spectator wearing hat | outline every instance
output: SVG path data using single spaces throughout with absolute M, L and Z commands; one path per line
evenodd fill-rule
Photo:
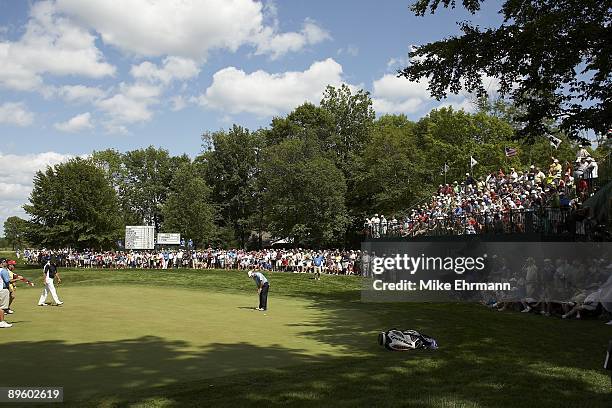
M 590 154 L 586 149 L 584 145 L 582 145 L 577 153 L 577 159 L 586 158 L 590 156 Z
M 379 238 L 380 230 L 380 219 L 378 215 L 379 214 L 375 214 L 373 218 L 372 216 L 371 223 L 372 228 L 373 232 L 373 236 L 376 238 Z
M 549 168 L 549 176 L 553 178 L 560 178 L 561 176 L 562 171 L 562 167 L 558 159 L 554 158 Z
M 370 219 L 369 218 L 365 218 L 364 225 L 363 224 L 364 230 L 367 236 L 371 236 L 372 234 L 372 224 Z
M 15 283 L 18 279 L 15 279 L 13 271 L 15 270 L 16 261 L 12 260 L 7 260 L 7 268 L 9 272 L 9 276 L 10 280 L 9 287 L 10 296 L 8 309 L 5 312 L 9 314 L 13 314 L 15 312 L 10 308 L 15 299 L 16 294 L 16 290 Z

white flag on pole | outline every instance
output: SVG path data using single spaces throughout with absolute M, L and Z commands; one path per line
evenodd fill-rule
M 552 147 L 553 147 L 556 149 L 558 149 L 559 145 L 561 144 L 562 140 L 552 135 L 549 135 L 547 136 Z
M 470 156 L 470 168 L 472 168 L 477 164 L 479 163 L 472 157 L 474 156 Z

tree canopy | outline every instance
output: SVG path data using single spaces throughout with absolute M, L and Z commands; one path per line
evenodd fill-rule
M 289 139 L 266 149 L 262 166 L 262 185 L 264 189 L 264 206 L 269 231 L 277 237 L 284 238 L 291 238 L 296 245 L 337 245 L 343 242 L 348 222 L 347 212 L 345 207 L 346 183 L 341 170 L 336 167 L 332 161 L 324 156 L 318 147 L 309 140 L 293 140 Z
M 522 124 L 517 136 L 530 138 L 550 132 L 548 119 L 553 119 L 561 131 L 576 139 L 581 138 L 581 131 L 590 129 L 601 134 L 612 127 L 612 40 L 612 9 L 610 1 L 592 0 L 504 0 L 500 12 L 504 22 L 498 27 L 482 28 L 464 21 L 459 24 L 462 34 L 415 47 L 410 54 L 410 65 L 399 71 L 399 75 L 413 81 L 428 80 L 431 95 L 439 99 L 445 97 L 448 92 L 457 93 L 464 89 L 482 97 L 486 92 L 482 79 L 485 75 L 499 79 L 501 96 L 510 96 L 521 112 L 518 118 Z M 411 8 L 419 17 L 428 12 L 435 13 L 439 6 L 455 8 L 456 0 L 417 0 Z M 471 13 L 476 14 L 484 0 L 461 0 L 462 5 Z
M 4 223 L 4 230 L 5 238 L 13 250 L 17 248 L 22 247 L 26 244 L 27 240 L 28 225 L 28 221 L 16 216 L 11 216 L 6 219 Z
M 194 164 L 184 163 L 177 169 L 172 180 L 172 184 L 178 187 L 170 193 L 162 208 L 162 213 L 164 217 L 164 230 L 170 232 L 178 232 L 183 237 L 187 237 L 192 240 L 196 246 L 204 246 L 214 243 L 216 236 L 216 216 L 214 206 L 208 202 L 211 190 L 202 176 L 198 173 Z
M 155 225 L 157 232 L 179 232 L 185 240 L 191 239 L 200 248 L 212 245 L 226 247 L 254 248 L 262 245 L 266 239 L 290 238 L 295 246 L 330 247 L 355 246 L 359 242 L 364 218 L 380 212 L 390 217 L 403 215 L 430 198 L 440 184 L 463 180 L 468 170 L 477 178 L 511 167 L 526 170 L 532 164 L 546 169 L 553 155 L 566 165 L 575 159 L 578 144 L 560 132 L 561 145 L 554 149 L 546 138 L 515 140 L 516 131 L 522 128 L 518 118 L 525 109 L 499 100 L 480 99 L 475 114 L 446 107 L 433 110 L 415 122 L 402 115 L 385 115 L 375 118 L 368 93 L 344 87 L 328 88 L 320 105 L 304 103 L 286 115 L 274 118 L 269 127 L 253 131 L 238 125 L 202 135 L 203 149 L 193 160 L 185 155 L 172 156 L 167 150 L 151 147 L 121 153 L 111 149 L 92 153 L 92 160 L 76 159 L 36 173 L 30 203 L 24 207 L 31 218 L 26 227 L 14 217 L 5 222 L 6 236 L 16 243 L 25 229 L 28 241 L 35 245 L 50 247 L 110 247 L 123 236 L 125 225 Z M 590 152 L 597 160 L 609 154 L 609 147 L 601 146 Z M 506 158 L 505 147 L 513 148 L 517 154 Z M 470 170 L 470 157 L 474 157 L 479 163 Z M 610 171 L 602 167 L 599 172 L 605 176 Z
M 36 245 L 52 248 L 72 247 L 85 248 L 109 248 L 115 245 L 116 240 L 121 236 L 119 210 L 115 191 L 107 180 L 104 170 L 89 160 L 77 158 L 36 173 L 33 188 L 28 204 L 23 207 L 31 218 L 28 230 L 28 240 Z

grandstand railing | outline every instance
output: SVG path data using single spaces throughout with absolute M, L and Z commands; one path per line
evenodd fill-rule
M 413 221 L 405 222 L 401 221 L 396 224 L 388 223 L 369 226 L 365 232 L 369 238 L 380 238 L 459 235 L 537 233 L 547 235 L 558 235 L 569 234 L 586 236 L 589 232 L 589 224 L 580 217 L 572 214 L 571 209 L 566 207 L 555 208 L 551 207 L 532 209 L 516 209 L 501 213 L 464 215 L 444 215 Z

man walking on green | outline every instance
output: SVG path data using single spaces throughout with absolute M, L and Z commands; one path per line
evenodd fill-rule
M 248 272 L 248 276 L 254 280 L 256 284 L 259 296 L 259 307 L 255 310 L 262 311 L 267 310 L 267 299 L 269 288 L 269 284 L 267 278 L 260 272 L 255 272 L 251 270 Z

